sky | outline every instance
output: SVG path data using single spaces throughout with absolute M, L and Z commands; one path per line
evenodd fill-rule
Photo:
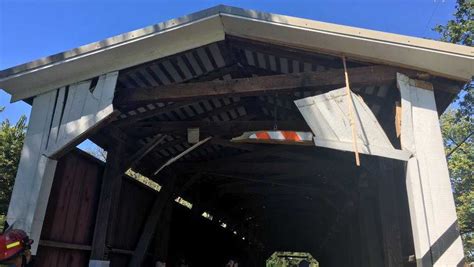
M 307 0 L 303 1 L 295 0 L 214 1 L 208 0 L 133 0 L 19 0 L 0 0 L 0 70 L 24 63 L 116 35 L 221 4 L 262 11 L 311 19 L 321 21 L 425 38 L 438 39 L 439 35 L 431 30 L 436 24 L 444 24 L 451 18 L 454 12 L 455 0 Z M 4 91 L 0 89 L 0 107 L 5 107 L 5 111 L 0 113 L 0 121 L 7 119 L 14 122 L 23 114 L 29 116 L 30 106 L 24 102 L 10 103 L 10 96 Z

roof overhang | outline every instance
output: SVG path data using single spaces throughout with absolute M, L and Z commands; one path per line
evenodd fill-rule
M 460 81 L 469 81 L 474 73 L 474 48 L 465 46 L 363 29 L 320 22 L 316 21 L 225 6 L 219 6 L 127 33 L 28 63 L 0 71 L 0 87 L 12 95 L 12 101 L 26 99 L 53 89 L 112 71 L 119 70 L 139 64 L 171 55 L 225 39 L 225 34 L 323 53 L 346 56 L 359 60 L 397 66 L 424 71 L 434 75 Z

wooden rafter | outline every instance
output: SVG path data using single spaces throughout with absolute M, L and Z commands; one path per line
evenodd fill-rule
M 121 127 L 125 127 L 130 125 L 138 121 L 147 119 L 153 117 L 158 116 L 164 113 L 176 110 L 180 108 L 191 104 L 193 102 L 191 101 L 186 101 L 188 102 L 183 102 L 175 103 L 159 108 L 159 107 L 152 110 L 145 111 L 145 112 L 130 116 L 127 116 L 127 117 L 123 119 L 119 119 L 113 123 L 116 126 Z
M 123 91 L 117 97 L 115 102 L 120 106 L 135 105 L 135 104 L 161 101 L 181 101 L 198 98 L 230 95 L 234 96 L 239 95 L 256 95 L 272 91 L 285 91 L 304 88 L 335 88 L 345 86 L 344 74 L 343 70 L 337 69 L 318 72 L 306 72 L 295 74 L 284 74 L 278 75 L 247 78 L 234 79 L 223 81 L 215 81 L 168 85 L 143 88 L 136 88 Z M 367 85 L 380 85 L 393 82 L 399 69 L 385 66 L 370 66 L 366 67 L 349 68 L 348 71 L 351 77 L 352 85 L 356 87 Z
M 168 121 L 146 122 L 141 123 L 129 130 L 137 134 L 135 136 L 147 136 L 159 133 L 180 133 L 184 134 L 188 128 L 200 128 L 201 132 L 217 135 L 236 134 L 240 134 L 244 131 L 261 130 L 273 130 L 275 122 L 270 120 L 262 121 L 251 121 L 235 120 L 233 121 L 223 121 L 219 122 L 201 121 Z M 295 120 L 293 121 L 277 121 L 278 129 L 281 130 L 309 131 L 309 128 L 303 120 Z

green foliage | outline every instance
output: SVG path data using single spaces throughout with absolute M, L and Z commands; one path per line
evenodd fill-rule
M 457 0 L 456 8 L 456 12 L 454 14 L 454 19 L 448 21 L 446 25 L 438 25 L 433 29 L 441 34 L 441 40 L 453 43 L 461 44 L 469 46 L 473 46 L 474 36 L 474 0 Z
M 7 211 L 10 197 L 12 191 L 22 149 L 26 131 L 26 117 L 22 116 L 16 124 L 11 124 L 8 119 L 3 121 L 0 126 L 0 186 L 0 215 L 5 215 Z M 3 220 L 3 216 L 0 219 Z
M 469 262 L 474 260 L 474 175 L 474 124 L 472 118 L 461 116 L 459 110 L 451 110 L 443 114 L 441 122 L 442 129 L 450 173 L 458 217 L 458 222 L 463 240 L 466 256 Z
M 460 230 L 463 241 L 467 261 L 474 261 L 474 148 L 474 85 L 472 80 L 462 91 L 457 98 L 454 108 L 445 113 L 441 118 L 441 123 L 444 141 L 457 212 Z M 438 25 L 433 29 L 441 34 L 441 40 L 463 45 L 472 46 L 474 35 L 474 0 L 457 0 L 456 9 L 453 19 L 448 21 L 446 25 Z
M 266 267 L 287 267 L 300 266 L 301 261 L 305 261 L 308 265 L 303 265 L 301 266 L 318 267 L 319 263 L 314 259 L 310 253 L 302 252 L 277 251 L 272 254 L 266 261 Z

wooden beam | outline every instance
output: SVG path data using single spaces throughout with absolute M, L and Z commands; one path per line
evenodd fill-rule
M 198 98 L 222 96 L 227 95 L 256 95 L 272 91 L 285 91 L 304 88 L 337 88 L 345 85 L 344 76 L 344 71 L 339 69 L 317 72 L 307 72 L 295 74 L 287 74 L 246 78 L 235 79 L 223 81 L 216 81 L 159 86 L 144 88 L 137 88 L 125 90 L 117 96 L 116 102 L 119 106 L 134 105 L 140 103 L 144 103 L 162 101 L 180 101 Z M 352 85 L 356 87 L 367 85 L 380 85 L 394 82 L 396 78 L 396 74 L 399 69 L 386 66 L 370 66 L 366 67 L 349 68 L 348 72 L 351 77 Z
M 399 208 L 400 196 L 396 193 L 397 187 L 396 180 L 401 178 L 404 174 L 402 164 L 398 164 L 393 160 L 379 158 L 378 161 L 380 166 L 379 169 L 380 176 L 377 180 L 378 184 L 378 205 L 379 209 L 381 230 L 384 255 L 385 262 L 384 266 L 390 267 L 395 266 L 401 266 L 404 264 L 401 238 L 400 221 L 400 215 Z
M 219 138 L 213 138 L 209 143 L 219 145 L 224 147 L 233 148 L 246 151 L 252 151 L 256 150 L 258 146 L 253 144 L 239 143 L 235 143 L 225 139 Z
M 162 218 L 158 224 L 155 230 L 155 235 L 154 242 L 155 246 L 153 255 L 154 259 L 153 261 L 156 265 L 158 262 L 165 263 L 167 262 L 169 242 L 170 232 L 171 220 L 173 205 L 171 201 L 165 208 L 163 212 Z
M 180 108 L 191 104 L 194 101 L 187 101 L 185 102 L 174 103 L 163 107 L 158 107 L 152 110 L 150 110 L 134 115 L 129 115 L 125 118 L 119 119 L 113 123 L 115 126 L 120 127 L 124 127 L 132 124 L 138 121 L 146 119 L 157 116 L 164 113 L 179 109 Z
M 250 145 L 246 150 L 253 153 L 243 153 L 238 155 L 226 157 L 211 161 L 209 164 L 218 165 L 222 165 L 230 163 L 239 163 L 240 161 L 253 160 L 251 161 L 260 160 L 268 156 L 283 158 L 293 162 L 296 161 L 314 161 L 318 159 L 317 157 L 308 155 L 303 153 L 301 149 L 297 149 L 293 146 L 283 145 L 273 145 L 263 144 L 251 146 L 252 145 L 243 143 L 245 145 Z M 239 144 L 241 143 L 236 143 L 228 142 L 234 144 Z
M 162 214 L 166 206 L 167 205 L 171 204 L 173 194 L 175 186 L 176 177 L 171 177 L 170 180 L 166 186 L 163 186 L 163 190 L 159 193 L 154 202 L 144 226 L 143 230 L 140 237 L 129 264 L 129 267 L 140 267 L 145 256 L 157 225 Z
M 163 190 L 159 193 L 154 202 L 144 226 L 142 233 L 132 256 L 129 266 L 132 267 L 139 267 L 142 263 L 149 247 L 149 245 L 156 229 L 156 227 L 165 209 L 166 205 L 172 204 L 173 199 L 178 196 L 184 191 L 188 189 L 195 181 L 201 177 L 201 173 L 197 173 L 189 178 L 177 191 L 176 188 L 176 177 L 169 177 L 169 181 L 166 186 L 163 186 Z
M 39 245 L 39 246 L 46 247 L 56 248 L 63 249 L 78 250 L 85 251 L 89 251 L 91 250 L 91 246 L 89 245 L 78 244 L 62 242 L 47 240 L 40 240 Z
M 126 160 L 125 168 L 131 168 L 135 167 L 137 163 L 149 153 L 165 139 L 167 137 L 164 135 L 156 135 L 154 138 L 144 145 L 130 157 Z M 125 169 L 124 172 L 126 171 Z
M 144 145 L 130 157 L 125 157 L 125 152 L 127 141 L 127 137 L 119 130 L 115 128 L 111 135 L 123 142 L 117 142 L 115 146 L 109 146 L 102 184 L 98 210 L 94 232 L 91 256 L 92 259 L 102 260 L 106 258 L 109 251 L 107 247 L 107 240 L 114 232 L 114 223 L 117 210 L 117 205 L 123 176 L 125 171 L 132 167 L 157 146 L 164 138 L 163 136 L 156 136 L 148 143 Z
M 201 133 L 207 133 L 215 135 L 240 134 L 245 131 L 266 130 L 274 130 L 275 121 L 268 120 L 262 121 L 247 121 L 235 120 L 233 121 L 218 122 L 202 121 L 167 121 L 145 122 L 141 123 L 129 130 L 135 132 L 134 136 L 147 136 L 159 133 L 180 133 L 184 134 L 188 128 L 200 128 Z M 311 131 L 305 121 L 301 120 L 293 120 L 291 121 L 277 121 L 278 129 L 280 130 Z
M 120 193 L 123 171 L 123 163 L 124 147 L 122 143 L 118 143 L 116 146 L 112 146 L 109 150 L 107 156 L 106 164 L 103 176 L 99 202 L 97 212 L 96 222 L 94 230 L 91 255 L 91 259 L 98 260 L 102 260 L 106 259 L 108 251 L 107 244 L 107 237 L 111 233 L 111 223 L 116 214 L 118 198 Z
M 229 45 L 231 49 L 239 51 L 248 50 L 252 52 L 258 52 L 265 55 L 273 55 L 277 57 L 290 59 L 304 62 L 308 62 L 308 61 L 317 63 L 317 64 L 332 68 L 340 68 L 341 66 L 339 58 L 331 55 L 327 55 L 319 54 L 310 51 L 299 49 L 293 47 L 278 45 L 278 46 L 273 43 L 270 43 L 247 39 L 239 37 L 233 36 L 227 36 L 225 39 L 229 41 Z M 238 61 L 245 65 L 247 61 L 244 55 L 237 55 Z M 362 63 L 366 65 L 368 63 Z

